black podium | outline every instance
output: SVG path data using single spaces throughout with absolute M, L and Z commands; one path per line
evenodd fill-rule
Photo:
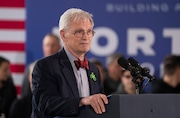
M 87 106 L 81 109 L 81 111 L 80 116 L 76 117 L 62 117 L 65 118 L 180 118 L 180 94 L 141 94 L 139 95 L 112 95 L 109 99 L 109 103 L 110 104 L 106 105 L 106 113 L 99 115 L 96 114 L 91 107 Z

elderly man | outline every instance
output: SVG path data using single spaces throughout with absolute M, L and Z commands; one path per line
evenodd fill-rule
M 99 71 L 96 67 L 85 58 L 85 54 L 89 51 L 92 38 L 94 34 L 93 28 L 94 24 L 91 14 L 87 12 L 80 9 L 72 8 L 64 12 L 60 18 L 59 24 L 60 36 L 64 44 L 64 48 L 60 52 L 56 54 L 38 61 L 35 66 L 33 72 L 33 76 L 32 81 L 33 85 L 32 89 L 33 95 L 33 109 L 31 117 L 34 118 L 51 118 L 57 116 L 71 116 L 78 115 L 80 111 L 80 107 L 86 105 L 90 105 L 94 110 L 97 114 L 101 114 L 105 112 L 105 108 L 104 104 L 108 103 L 107 97 L 102 93 L 102 89 Z

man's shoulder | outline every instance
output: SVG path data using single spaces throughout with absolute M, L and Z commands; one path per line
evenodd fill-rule
M 162 80 L 164 79 L 158 79 L 152 83 L 152 93 L 173 93 L 173 91 L 174 89 L 169 85 Z
M 38 62 L 35 63 L 39 63 L 52 62 L 53 60 L 57 60 L 58 58 L 58 53 L 55 54 L 47 57 L 42 58 L 36 61 Z
M 36 61 L 38 62 L 35 63 L 35 67 L 33 68 L 40 68 L 41 70 L 44 69 L 45 69 L 45 70 L 49 68 L 54 67 L 54 65 L 58 65 L 59 61 L 59 56 L 57 55 L 59 55 L 57 52 L 56 54 L 46 57 L 43 58 Z
M 49 62 L 52 63 L 58 61 L 59 60 L 66 59 L 66 55 L 64 51 L 62 49 L 61 51 L 54 54 L 50 56 L 46 57 L 43 58 L 37 61 L 37 63 L 42 63 L 47 62 L 45 63 Z
M 165 86 L 167 84 L 162 80 L 164 79 L 160 78 L 155 80 L 152 82 L 152 85 L 159 86 L 157 87 L 161 86 Z

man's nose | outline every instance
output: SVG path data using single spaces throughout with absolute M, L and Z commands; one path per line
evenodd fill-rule
M 83 36 L 81 37 L 85 40 L 89 39 L 88 38 L 88 36 L 87 32 L 84 32 Z

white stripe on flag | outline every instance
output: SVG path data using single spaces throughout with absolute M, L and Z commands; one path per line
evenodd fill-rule
M 15 86 L 22 86 L 24 75 L 23 73 L 12 73 L 12 75 L 13 81 Z
M 26 60 L 25 56 L 25 52 L 11 51 L 0 51 L 0 56 L 2 56 L 6 58 L 11 62 L 9 63 L 16 64 L 25 64 L 25 58 Z
M 25 20 L 26 14 L 25 8 L 13 8 L 7 7 L 9 8 L 2 8 L 1 6 L 0 11 L 0 19 L 3 20 L 16 20 L 17 21 L 22 20 L 20 21 Z
M 0 41 L 9 42 L 25 42 L 25 38 L 26 34 L 25 30 L 6 30 L 0 29 Z

